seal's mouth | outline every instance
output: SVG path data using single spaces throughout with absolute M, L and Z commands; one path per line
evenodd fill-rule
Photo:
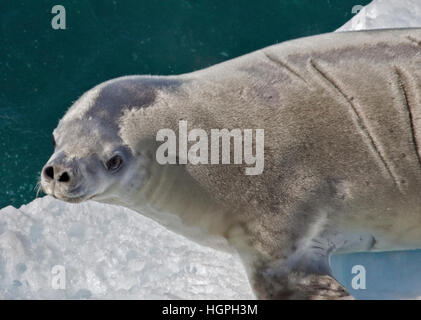
M 50 195 L 59 200 L 60 200 L 71 203 L 78 203 L 90 200 L 94 198 L 98 194 L 88 195 L 79 195 L 75 196 L 67 194 L 63 194 L 58 192 L 50 192 L 52 193 L 47 193 Z
M 82 189 L 82 184 L 79 184 L 75 187 L 70 190 L 61 190 L 54 185 L 55 184 L 46 186 L 41 182 L 41 186 L 40 184 L 41 189 L 44 193 L 53 197 L 56 199 L 70 203 L 79 203 L 90 200 L 97 196 L 97 194 L 85 194 Z
M 52 196 L 57 199 L 67 202 L 72 203 L 78 203 L 86 201 L 91 199 L 92 197 L 83 196 L 71 197 L 64 195 L 56 193 L 54 194 L 49 194 Z

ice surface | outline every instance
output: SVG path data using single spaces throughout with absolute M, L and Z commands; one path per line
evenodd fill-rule
M 50 197 L 43 197 L 17 209 L 10 206 L 0 210 L 0 299 L 115 299 L 252 299 L 253 295 L 238 257 L 200 246 L 163 228 L 152 221 L 128 209 L 91 202 L 75 205 L 58 201 Z M 411 252 L 336 256 L 331 260 L 335 276 L 342 281 L 355 296 L 362 298 L 407 298 L 421 295 L 417 266 L 421 266 L 421 251 Z M 373 2 L 339 30 L 417 26 L 421 26 L 421 0 L 378 0 Z M 367 289 L 355 291 L 350 286 L 352 276 L 351 267 L 357 264 L 365 265 L 367 272 Z M 55 286 L 58 275 L 54 273 L 55 267 L 65 271 L 65 289 Z
M 359 30 L 369 29 L 390 28 L 421 27 L 421 0 L 375 0 L 365 7 L 352 19 L 336 31 Z M 359 7 L 354 5 L 354 12 L 358 12 Z
M 168 231 L 154 222 L 133 211 L 119 207 L 90 202 L 79 204 L 67 204 L 48 196 L 38 199 L 18 209 L 9 206 L 0 211 L 0 299 L 20 298 L 29 299 L 49 298 L 146 299 L 203 299 L 249 299 L 253 297 L 242 266 L 238 258 L 233 255 L 216 251 L 196 244 Z M 65 271 L 66 285 L 65 291 L 57 287 L 53 272 L 53 266 L 63 266 Z

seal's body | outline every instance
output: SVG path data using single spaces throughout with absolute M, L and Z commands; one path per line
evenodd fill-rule
M 421 201 L 418 195 L 421 185 L 421 29 L 394 30 L 336 33 L 300 39 L 273 46 L 209 68 L 180 76 L 162 77 L 135 76 L 120 78 L 103 83 L 83 95 L 64 116 L 54 134 L 57 144 L 55 152 L 43 170 L 42 185 L 46 192 L 64 200 L 77 202 L 89 199 L 126 206 L 150 217 L 171 229 L 198 241 L 207 241 L 211 246 L 216 238 L 224 238 L 230 246 L 237 250 L 244 262 L 257 298 L 337 298 L 346 296 L 346 292 L 330 277 L 329 256 L 335 252 L 376 251 L 421 248 Z M 177 131 L 179 120 L 185 120 L 193 128 L 201 128 L 208 132 L 214 128 L 264 128 L 264 172 L 260 175 L 244 175 L 245 165 L 159 165 L 154 157 L 157 147 L 156 134 L 162 127 Z

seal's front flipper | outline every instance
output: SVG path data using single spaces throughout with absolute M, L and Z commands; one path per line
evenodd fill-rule
M 333 253 L 343 251 L 347 252 L 360 251 L 368 251 L 373 245 L 373 238 L 370 234 L 340 232 L 335 229 L 328 228 L 313 238 L 304 237 L 294 245 L 292 250 L 286 254 L 280 254 L 276 255 L 283 258 L 271 261 L 262 259 L 256 264 L 251 269 L 250 279 L 255 293 L 258 299 L 352 299 L 343 286 L 332 277 L 332 272 L 330 267 L 329 258 Z
M 294 278 L 295 287 L 294 298 L 302 299 L 317 300 L 349 299 L 353 299 L 353 298 L 340 283 L 330 276 L 326 275 L 296 275 L 292 274 L 289 278 Z
M 312 274 L 301 271 L 297 271 L 293 270 L 288 272 L 284 271 L 277 271 L 270 268 L 262 268 L 256 271 L 251 282 L 255 293 L 258 299 L 268 299 L 311 300 L 323 300 L 346 299 L 353 299 L 342 285 L 332 277 L 328 275 Z

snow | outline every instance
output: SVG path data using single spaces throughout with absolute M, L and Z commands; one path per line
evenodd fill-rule
M 201 246 L 169 231 L 137 213 L 124 208 L 90 202 L 79 204 L 67 204 L 47 196 L 36 200 L 17 209 L 10 206 L 0 210 L 0 299 L 254 299 L 244 269 L 236 255 L 221 252 Z M 362 298 L 384 298 L 415 297 L 421 295 L 421 285 L 417 286 L 417 266 L 421 264 L 421 251 L 380 254 L 366 254 L 335 256 L 332 260 L 333 273 L 356 296 Z M 338 31 L 367 28 L 421 26 L 421 0 L 378 0 L 371 3 Z M 361 264 L 367 268 L 367 289 L 358 291 L 350 289 L 352 265 Z
M 336 31 L 360 30 L 369 29 L 394 28 L 421 27 L 421 0 L 374 0 L 360 11 L 358 10 L 360 6 L 354 6 L 354 11 L 360 12 L 343 26 Z
M 18 209 L 10 206 L 0 210 L 0 299 L 80 299 L 85 298 L 108 299 L 219 299 L 252 299 L 253 295 L 247 281 L 244 270 L 237 256 L 213 250 L 196 244 L 163 228 L 151 220 L 133 211 L 119 207 L 91 202 L 79 204 L 68 204 L 47 196 L 36 200 Z M 65 289 L 54 287 L 55 265 L 65 269 Z

